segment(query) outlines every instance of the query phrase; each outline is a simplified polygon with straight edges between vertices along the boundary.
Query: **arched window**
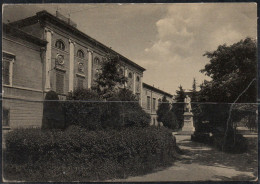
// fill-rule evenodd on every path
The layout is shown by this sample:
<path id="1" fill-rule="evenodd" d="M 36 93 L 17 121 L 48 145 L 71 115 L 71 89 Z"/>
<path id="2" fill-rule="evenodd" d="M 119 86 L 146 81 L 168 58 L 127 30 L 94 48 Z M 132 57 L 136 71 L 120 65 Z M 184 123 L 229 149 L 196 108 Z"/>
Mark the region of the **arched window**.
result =
<path id="1" fill-rule="evenodd" d="M 122 68 L 119 69 L 119 74 L 122 75 L 124 74 L 122 73 L 124 73 Z"/>
<path id="2" fill-rule="evenodd" d="M 131 71 L 128 75 L 129 78 L 132 78 L 132 74 Z"/>
<path id="3" fill-rule="evenodd" d="M 84 52 L 82 50 L 78 50 L 77 53 L 77 57 L 82 58 L 84 58 Z"/>
<path id="4" fill-rule="evenodd" d="M 94 62 L 95 65 L 99 65 L 100 63 L 100 62 L 99 58 L 95 57 Z"/>
<path id="5" fill-rule="evenodd" d="M 63 41 L 61 40 L 57 40 L 55 44 L 55 47 L 61 50 L 65 50 L 65 45 Z"/>
<path id="6" fill-rule="evenodd" d="M 136 79 L 137 82 L 141 81 L 140 80 L 139 76 L 137 76 Z"/>

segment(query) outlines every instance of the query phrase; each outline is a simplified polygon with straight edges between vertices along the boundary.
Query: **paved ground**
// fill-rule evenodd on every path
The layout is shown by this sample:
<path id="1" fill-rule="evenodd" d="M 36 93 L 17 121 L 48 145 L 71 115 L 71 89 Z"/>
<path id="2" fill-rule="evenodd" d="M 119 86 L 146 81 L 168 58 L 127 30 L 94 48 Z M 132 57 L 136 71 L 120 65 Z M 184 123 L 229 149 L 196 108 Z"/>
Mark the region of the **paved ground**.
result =
<path id="1" fill-rule="evenodd" d="M 227 181 L 256 180 L 257 170 L 257 150 L 252 157 L 252 153 L 236 154 L 230 154 L 221 152 L 213 148 L 207 146 L 203 144 L 192 142 L 189 140 L 191 136 L 183 135 L 176 135 L 177 142 L 181 149 L 184 150 L 184 154 L 180 156 L 178 160 L 174 162 L 172 166 L 147 175 L 134 177 L 130 177 L 126 179 L 111 180 L 117 182 L 139 182 L 147 181 L 145 182 L 162 181 Z"/>

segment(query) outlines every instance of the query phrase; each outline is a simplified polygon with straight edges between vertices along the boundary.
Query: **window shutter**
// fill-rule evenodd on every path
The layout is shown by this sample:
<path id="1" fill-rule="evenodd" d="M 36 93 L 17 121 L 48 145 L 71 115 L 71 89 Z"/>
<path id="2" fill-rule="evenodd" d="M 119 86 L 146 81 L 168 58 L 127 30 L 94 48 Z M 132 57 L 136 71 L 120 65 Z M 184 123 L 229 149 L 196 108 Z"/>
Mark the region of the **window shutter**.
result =
<path id="1" fill-rule="evenodd" d="M 9 118 L 10 120 L 9 115 L 9 111 L 11 110 L 4 108 L 3 109 L 3 126 L 9 126 Z"/>
<path id="2" fill-rule="evenodd" d="M 150 109 L 150 103 L 151 101 L 149 96 L 147 96 L 147 109 Z"/>
<path id="3" fill-rule="evenodd" d="M 58 72 L 56 74 L 56 92 L 60 94 L 63 94 L 64 92 L 64 73 Z"/>
<path id="4" fill-rule="evenodd" d="M 5 61 L 1 64 L 3 64 L 3 83 L 7 85 L 10 85 L 10 62 L 9 61 Z"/>
<path id="5" fill-rule="evenodd" d="M 83 88 L 83 79 L 79 77 L 78 78 L 78 88 Z"/>

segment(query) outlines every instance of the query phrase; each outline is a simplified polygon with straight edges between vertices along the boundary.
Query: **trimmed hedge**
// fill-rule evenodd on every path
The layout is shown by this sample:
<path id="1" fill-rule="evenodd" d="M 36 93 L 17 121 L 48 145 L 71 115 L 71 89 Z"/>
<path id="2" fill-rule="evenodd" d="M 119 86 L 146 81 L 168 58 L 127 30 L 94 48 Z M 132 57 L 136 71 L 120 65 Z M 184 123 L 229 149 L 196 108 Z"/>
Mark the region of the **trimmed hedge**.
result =
<path id="1" fill-rule="evenodd" d="M 124 178 L 128 176 L 144 174 L 151 171 L 157 167 L 170 165 L 175 158 L 177 147 L 176 142 L 169 129 L 152 127 L 144 128 L 139 127 L 120 130 L 94 131 L 90 131 L 74 126 L 70 126 L 66 131 L 54 130 L 49 130 L 43 131 L 39 129 L 19 129 L 8 133 L 6 137 L 6 146 L 4 168 L 4 178 L 8 180 L 31 181 L 92 181 L 116 178 Z"/>
<path id="2" fill-rule="evenodd" d="M 151 118 L 149 114 L 144 111 L 135 97 L 131 91 L 126 89 L 123 89 L 113 94 L 114 95 L 106 100 L 102 99 L 95 91 L 86 89 L 78 89 L 71 93 L 67 97 L 67 101 L 63 102 L 64 111 L 66 115 L 65 117 L 67 126 L 76 125 L 85 128 L 89 130 L 113 129 L 119 129 L 127 127 L 145 127 L 149 125 Z"/>
<path id="3" fill-rule="evenodd" d="M 45 99 L 43 105 L 43 114 L 42 125 L 42 129 L 63 129 L 65 128 L 64 119 L 64 114 L 61 102 L 59 100 L 58 94 L 54 91 L 50 91 L 46 93 Z"/>
<path id="4" fill-rule="evenodd" d="M 94 130 L 101 129 L 101 117 L 104 110 L 104 104 L 101 99 L 99 95 L 95 92 L 91 90 L 83 89 L 76 89 L 73 93 L 69 93 L 66 99 L 67 100 L 63 102 L 63 107 L 65 114 L 65 118 L 66 126 L 68 127 L 72 125 L 83 127 L 89 130 Z"/>

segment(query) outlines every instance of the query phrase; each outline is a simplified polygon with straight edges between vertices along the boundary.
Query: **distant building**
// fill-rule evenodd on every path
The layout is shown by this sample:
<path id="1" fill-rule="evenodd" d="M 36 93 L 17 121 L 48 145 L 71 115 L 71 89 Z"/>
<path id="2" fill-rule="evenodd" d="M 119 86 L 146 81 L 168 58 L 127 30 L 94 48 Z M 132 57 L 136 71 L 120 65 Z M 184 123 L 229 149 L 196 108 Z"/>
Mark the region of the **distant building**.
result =
<path id="1" fill-rule="evenodd" d="M 166 92 L 148 84 L 144 83 L 143 84 L 142 102 L 142 106 L 145 111 L 151 115 L 151 125 L 155 125 L 157 126 L 160 122 L 157 121 L 157 116 L 156 112 L 158 109 L 159 104 L 162 100 L 163 96 L 166 96 L 166 99 L 170 102 L 168 103 L 172 103 L 172 101 L 173 95 L 170 94 Z"/>
<path id="2" fill-rule="evenodd" d="M 94 80 L 98 73 L 105 56 L 109 52 L 119 57 L 121 66 L 120 72 L 128 78 L 126 87 L 139 97 L 141 106 L 152 115 L 152 121 L 153 123 L 156 111 L 147 109 L 147 98 L 149 92 L 152 103 L 158 103 L 158 101 L 164 94 L 168 94 L 168 98 L 172 97 L 171 95 L 158 89 L 143 83 L 143 73 L 145 69 L 139 65 L 123 56 L 77 29 L 75 23 L 59 14 L 55 16 L 45 11 L 41 11 L 34 16 L 3 25 L 3 45 L 2 49 L 3 61 L 3 130 L 21 127 L 37 127 L 41 126 L 44 96 L 49 90 L 53 90 L 57 92 L 60 99 L 64 99 L 67 93 L 79 87 L 90 88 L 93 84 Z M 145 89 L 145 94 L 142 90 Z"/>

